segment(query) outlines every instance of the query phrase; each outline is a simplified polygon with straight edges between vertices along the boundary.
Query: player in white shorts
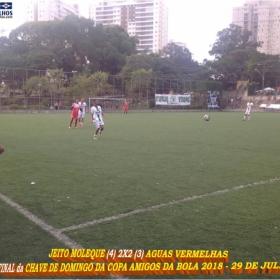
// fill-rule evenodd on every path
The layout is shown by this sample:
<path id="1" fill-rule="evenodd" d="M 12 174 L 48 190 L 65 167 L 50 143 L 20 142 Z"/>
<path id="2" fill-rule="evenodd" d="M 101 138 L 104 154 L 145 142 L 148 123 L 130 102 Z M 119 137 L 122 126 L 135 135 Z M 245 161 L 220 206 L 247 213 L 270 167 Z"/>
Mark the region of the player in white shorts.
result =
<path id="1" fill-rule="evenodd" d="M 78 116 L 79 120 L 79 126 L 83 126 L 84 122 L 85 112 L 86 114 L 86 109 L 87 105 L 85 101 L 84 103 L 84 99 L 83 97 L 79 103 L 81 106 L 81 110 L 80 108 Z"/>
<path id="2" fill-rule="evenodd" d="M 104 129 L 104 124 L 103 117 L 105 117 L 105 115 L 103 113 L 102 109 L 98 104 L 98 100 L 96 99 L 94 100 L 94 104 L 91 108 L 92 122 L 95 123 L 96 130 L 94 135 L 93 139 L 98 139 L 96 138 L 99 132 L 101 136 L 101 133 Z"/>
<path id="3" fill-rule="evenodd" d="M 248 118 L 248 122 L 250 119 L 250 113 L 253 106 L 253 105 L 251 98 L 247 104 L 247 106 L 243 119 L 244 122 L 247 115 Z"/>

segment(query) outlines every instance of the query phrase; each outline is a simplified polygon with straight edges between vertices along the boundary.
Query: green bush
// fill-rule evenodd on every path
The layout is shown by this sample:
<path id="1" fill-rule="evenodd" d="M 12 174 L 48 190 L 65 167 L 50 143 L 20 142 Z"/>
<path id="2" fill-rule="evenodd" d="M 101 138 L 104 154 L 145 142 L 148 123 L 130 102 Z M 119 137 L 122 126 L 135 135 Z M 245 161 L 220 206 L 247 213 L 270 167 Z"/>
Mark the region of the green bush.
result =
<path id="1" fill-rule="evenodd" d="M 214 81 L 199 81 L 197 85 L 197 91 L 201 92 L 212 91 L 222 91 L 222 86 L 224 85 L 220 82 Z"/>
<path id="2" fill-rule="evenodd" d="M 19 109 L 20 105 L 18 104 L 10 104 L 8 107 L 8 109 L 12 109 L 15 110 Z"/>
<path id="3" fill-rule="evenodd" d="M 1 99 L 1 105 L 3 106 L 7 106 L 9 103 L 7 99 Z"/>

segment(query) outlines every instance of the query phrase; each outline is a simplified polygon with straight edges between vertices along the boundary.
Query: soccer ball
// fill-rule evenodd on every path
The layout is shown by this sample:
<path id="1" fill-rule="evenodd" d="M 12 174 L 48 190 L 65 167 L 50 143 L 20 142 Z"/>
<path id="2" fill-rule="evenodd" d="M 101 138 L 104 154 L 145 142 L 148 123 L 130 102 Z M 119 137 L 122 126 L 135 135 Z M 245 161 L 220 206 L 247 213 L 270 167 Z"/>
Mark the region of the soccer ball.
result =
<path id="1" fill-rule="evenodd" d="M 204 119 L 205 121 L 209 121 L 210 120 L 210 116 L 208 115 L 204 115 Z"/>

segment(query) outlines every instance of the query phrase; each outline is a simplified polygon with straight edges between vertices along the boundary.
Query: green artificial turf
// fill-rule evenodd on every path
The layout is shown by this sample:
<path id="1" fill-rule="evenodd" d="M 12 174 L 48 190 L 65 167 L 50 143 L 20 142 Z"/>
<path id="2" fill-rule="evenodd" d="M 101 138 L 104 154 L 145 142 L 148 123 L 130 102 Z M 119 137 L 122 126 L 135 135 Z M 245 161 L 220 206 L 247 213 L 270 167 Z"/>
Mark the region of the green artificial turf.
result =
<path id="1" fill-rule="evenodd" d="M 280 113 L 253 113 L 250 121 L 242 121 L 243 113 L 226 113 L 210 112 L 211 120 L 207 123 L 203 118 L 204 112 L 189 113 L 148 113 L 108 114 L 105 120 L 105 130 L 97 140 L 93 140 L 94 127 L 87 114 L 84 127 L 76 129 L 68 129 L 70 116 L 66 114 L 0 114 L 0 142 L 6 150 L 0 157 L 0 192 L 19 204 L 50 225 L 58 229 L 120 214 L 189 197 L 212 193 L 221 190 L 280 177 L 279 165 Z M 278 215 L 280 206 L 278 202 L 280 180 L 272 184 L 265 184 L 173 205 L 81 229 L 64 232 L 73 240 L 85 247 L 148 249 L 204 249 L 229 250 L 232 261 L 254 261 L 254 256 L 258 262 L 280 260 L 279 222 Z M 21 235 L 15 229 L 27 219 L 2 201 L 1 203 L 5 229 L 0 228 L 1 237 L 18 241 L 18 251 L 27 251 L 26 256 L 19 253 L 21 262 L 29 261 L 34 251 L 31 244 L 19 242 L 20 235 L 29 237 L 30 226 L 23 226 Z M 34 260 L 45 259 L 50 246 L 56 246 L 56 240 L 35 226 L 32 232 L 35 240 L 43 238 L 41 255 L 34 252 Z M 9 242 L 1 242 L 0 248 L 4 260 L 12 262 L 16 258 Z M 50 242 L 44 236 L 49 236 Z"/>

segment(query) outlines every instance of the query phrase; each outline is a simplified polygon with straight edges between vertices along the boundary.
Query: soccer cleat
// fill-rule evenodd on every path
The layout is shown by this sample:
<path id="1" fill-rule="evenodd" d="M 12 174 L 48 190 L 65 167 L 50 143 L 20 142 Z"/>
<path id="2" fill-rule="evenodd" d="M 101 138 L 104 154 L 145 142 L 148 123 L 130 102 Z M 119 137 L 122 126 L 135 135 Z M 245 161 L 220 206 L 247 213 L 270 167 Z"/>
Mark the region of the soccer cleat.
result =
<path id="1" fill-rule="evenodd" d="M 69 126 L 69 129 L 71 129 L 71 126 Z"/>

